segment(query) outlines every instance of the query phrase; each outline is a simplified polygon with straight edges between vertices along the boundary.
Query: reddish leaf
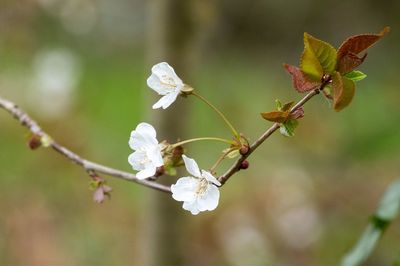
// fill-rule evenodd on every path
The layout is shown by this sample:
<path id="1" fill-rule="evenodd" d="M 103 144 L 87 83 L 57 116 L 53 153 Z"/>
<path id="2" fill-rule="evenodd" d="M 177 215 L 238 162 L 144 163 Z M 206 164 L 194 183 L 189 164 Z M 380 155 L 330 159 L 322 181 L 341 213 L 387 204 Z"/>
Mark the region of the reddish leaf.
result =
<path id="1" fill-rule="evenodd" d="M 271 112 L 267 112 L 261 113 L 262 117 L 267 120 L 273 122 L 279 123 L 283 123 L 287 120 L 289 116 L 289 112 L 278 111 L 275 111 Z"/>
<path id="2" fill-rule="evenodd" d="M 313 81 L 308 79 L 304 73 L 298 68 L 294 66 L 286 64 L 284 64 L 285 69 L 292 75 L 293 85 L 295 89 L 299 92 L 303 93 L 304 92 L 310 91 L 318 87 L 321 83 L 322 82 Z"/>
<path id="3" fill-rule="evenodd" d="M 364 51 L 371 46 L 380 39 L 387 33 L 390 31 L 390 27 L 385 27 L 380 33 L 376 34 L 365 34 L 353 36 L 344 41 L 338 50 L 338 58 L 339 60 L 345 56 L 346 54 L 351 53 L 357 55 L 362 52 Z"/>
<path id="4" fill-rule="evenodd" d="M 351 80 L 345 77 L 341 76 L 339 72 L 335 72 L 335 73 L 332 77 L 333 99 L 333 106 L 335 110 L 336 111 L 340 111 L 349 105 L 352 100 L 355 93 L 355 83 Z"/>
<path id="5" fill-rule="evenodd" d="M 365 59 L 367 55 L 367 54 L 360 58 L 356 54 L 350 53 L 348 53 L 342 57 L 339 61 L 337 69 L 341 74 L 345 74 L 349 72 L 350 72 L 357 67 L 362 64 Z"/>

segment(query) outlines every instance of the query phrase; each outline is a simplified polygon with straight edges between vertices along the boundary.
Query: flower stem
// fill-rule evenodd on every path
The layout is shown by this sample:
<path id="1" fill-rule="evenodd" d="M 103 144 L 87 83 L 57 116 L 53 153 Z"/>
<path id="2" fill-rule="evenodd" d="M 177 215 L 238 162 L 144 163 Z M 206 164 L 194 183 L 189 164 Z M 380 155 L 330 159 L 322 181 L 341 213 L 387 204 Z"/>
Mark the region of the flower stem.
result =
<path id="1" fill-rule="evenodd" d="M 211 140 L 223 142 L 231 145 L 236 143 L 234 141 L 226 139 L 215 137 L 202 137 L 198 138 L 195 138 L 182 141 L 176 143 L 172 145 L 173 148 L 189 143 L 199 141 L 207 140 Z"/>
<path id="2" fill-rule="evenodd" d="M 199 99 L 205 103 L 215 111 L 224 121 L 230 129 L 235 137 L 240 140 L 240 136 L 238 132 L 233 126 L 223 113 L 216 107 L 210 102 L 202 96 L 193 91 L 193 92 L 190 93 L 195 96 Z"/>
<path id="3" fill-rule="evenodd" d="M 212 174 L 219 165 L 226 157 L 227 156 L 232 152 L 236 149 L 235 148 L 231 148 L 229 149 L 221 155 L 210 169 L 210 171 Z"/>

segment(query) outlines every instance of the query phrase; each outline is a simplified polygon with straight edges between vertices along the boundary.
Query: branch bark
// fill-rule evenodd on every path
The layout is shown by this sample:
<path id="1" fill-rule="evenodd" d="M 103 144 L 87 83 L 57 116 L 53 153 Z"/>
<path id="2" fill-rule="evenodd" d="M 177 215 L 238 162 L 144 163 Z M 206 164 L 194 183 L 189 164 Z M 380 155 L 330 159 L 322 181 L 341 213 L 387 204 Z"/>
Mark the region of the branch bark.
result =
<path id="1" fill-rule="evenodd" d="M 31 118 L 26 112 L 21 109 L 14 103 L 1 97 L 0 98 L 0 108 L 4 109 L 8 112 L 33 134 L 41 138 L 47 138 L 49 141 L 49 146 L 55 151 L 67 158 L 67 159 L 80 166 L 83 167 L 86 172 L 93 172 L 100 173 L 128 181 L 137 183 L 144 186 L 157 190 L 164 192 L 171 193 L 170 187 L 165 185 L 160 184 L 153 181 L 145 180 L 141 180 L 137 178 L 134 174 L 116 169 L 87 160 L 63 146 L 58 143 L 54 140 L 44 131 L 41 128 L 36 121 Z"/>

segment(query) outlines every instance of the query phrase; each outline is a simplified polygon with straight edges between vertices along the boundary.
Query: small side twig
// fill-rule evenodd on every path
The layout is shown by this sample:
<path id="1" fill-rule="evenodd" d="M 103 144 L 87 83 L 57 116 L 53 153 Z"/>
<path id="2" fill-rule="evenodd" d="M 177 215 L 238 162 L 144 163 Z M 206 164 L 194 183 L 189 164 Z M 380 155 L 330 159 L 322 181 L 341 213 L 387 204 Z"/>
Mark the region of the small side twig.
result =
<path id="1" fill-rule="evenodd" d="M 141 180 L 137 178 L 134 174 L 116 169 L 100 164 L 93 162 L 83 158 L 65 147 L 61 145 L 54 140 L 50 138 L 48 134 L 44 131 L 41 128 L 36 121 L 31 118 L 28 114 L 21 109 L 14 103 L 1 97 L 0 98 L 0 108 L 4 109 L 8 112 L 33 134 L 42 138 L 45 138 L 49 140 L 48 145 L 55 151 L 67 158 L 67 159 L 80 166 L 83 167 L 86 172 L 95 172 L 122 179 L 127 181 L 134 182 L 147 187 L 164 192 L 171 193 L 170 187 L 162 184 L 157 183 L 153 181 L 145 180 Z"/>

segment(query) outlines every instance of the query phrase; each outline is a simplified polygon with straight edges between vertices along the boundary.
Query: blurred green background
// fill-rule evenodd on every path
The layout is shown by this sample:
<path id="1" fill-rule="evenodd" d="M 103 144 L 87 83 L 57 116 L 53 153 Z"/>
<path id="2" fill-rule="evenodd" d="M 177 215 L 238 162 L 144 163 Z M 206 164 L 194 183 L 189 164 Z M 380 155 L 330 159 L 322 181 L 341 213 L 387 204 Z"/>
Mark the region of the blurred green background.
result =
<path id="1" fill-rule="evenodd" d="M 2 110 L 0 117 L 0 265 L 279 265 L 336 265 L 361 233 L 386 186 L 400 174 L 399 39 L 399 1 L 322 1 L 156 0 L 147 1 L 131 0 L 108 1 L 104 0 L 0 0 L 0 95 L 16 102 L 31 114 L 56 140 L 85 157 L 127 171 L 132 171 L 126 159 L 131 151 L 127 144 L 130 133 L 140 121 L 173 125 L 183 139 L 209 135 L 229 137 L 229 131 L 205 105 L 190 97 L 164 111 L 150 109 L 157 97 L 145 84 L 152 65 L 169 59 L 180 77 L 225 112 L 240 131 L 253 140 L 271 125 L 259 116 L 259 112 L 272 110 L 276 98 L 287 101 L 301 98 L 291 87 L 291 80 L 281 63 L 297 64 L 303 48 L 302 38 L 304 30 L 336 46 L 352 34 L 377 32 L 389 24 L 393 31 L 372 48 L 361 70 L 369 76 L 357 85 L 357 94 L 351 106 L 340 113 L 333 112 L 324 97 L 315 97 L 305 107 L 306 116 L 302 119 L 294 139 L 275 134 L 250 157 L 250 168 L 235 175 L 221 191 L 220 204 L 215 211 L 193 216 L 168 196 L 131 183 L 109 178 L 109 183 L 113 188 L 112 199 L 100 204 L 93 203 L 88 178 L 83 170 L 49 150 L 42 149 L 32 152 L 27 148 L 28 132 Z M 399 254 L 400 229 L 398 221 L 386 233 L 367 265 L 390 265 Z M 188 145 L 187 155 L 196 158 L 203 168 L 210 167 L 225 146 L 218 144 L 202 143 Z M 169 202 L 173 206 L 160 212 L 156 202 Z M 183 105 L 187 118 L 171 114 Z M 176 229 L 163 231 L 159 229 L 166 223 L 175 225 Z M 229 166 L 227 162 L 219 170 L 219 174 Z"/>

